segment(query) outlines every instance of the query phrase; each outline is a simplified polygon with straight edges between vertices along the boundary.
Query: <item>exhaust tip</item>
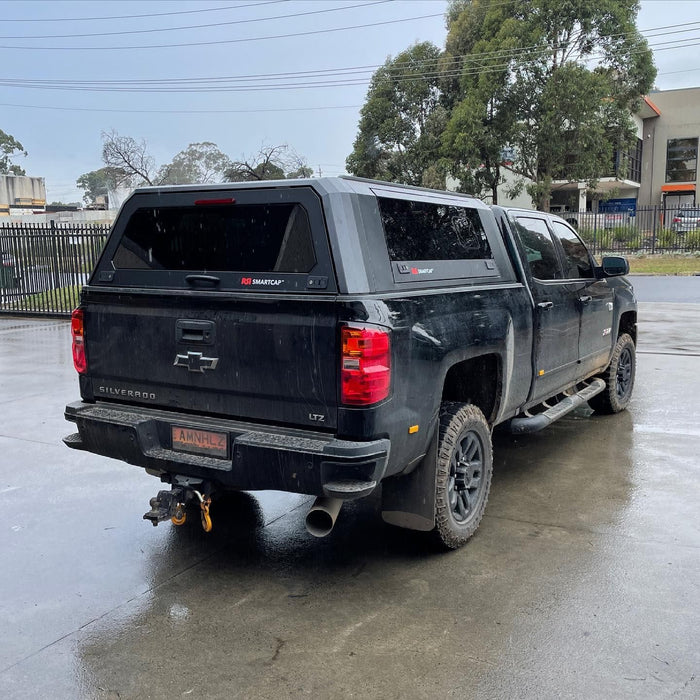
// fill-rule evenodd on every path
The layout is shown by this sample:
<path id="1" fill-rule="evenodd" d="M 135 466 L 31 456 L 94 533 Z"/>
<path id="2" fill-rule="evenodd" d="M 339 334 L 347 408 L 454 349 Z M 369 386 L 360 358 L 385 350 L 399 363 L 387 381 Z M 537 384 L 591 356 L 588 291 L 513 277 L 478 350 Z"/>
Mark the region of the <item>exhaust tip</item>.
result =
<path id="1" fill-rule="evenodd" d="M 327 536 L 332 530 L 343 502 L 341 499 L 318 497 L 307 514 L 305 522 L 307 531 L 313 536 L 321 538 Z"/>

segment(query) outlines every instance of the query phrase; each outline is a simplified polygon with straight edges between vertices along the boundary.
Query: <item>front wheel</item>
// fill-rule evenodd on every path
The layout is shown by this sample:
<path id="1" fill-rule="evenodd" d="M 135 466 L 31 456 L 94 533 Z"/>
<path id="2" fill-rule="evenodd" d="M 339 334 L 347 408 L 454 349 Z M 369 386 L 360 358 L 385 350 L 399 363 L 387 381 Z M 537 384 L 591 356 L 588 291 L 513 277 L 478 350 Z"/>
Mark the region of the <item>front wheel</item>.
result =
<path id="1" fill-rule="evenodd" d="M 465 544 L 477 529 L 484 513 L 491 484 L 493 460 L 490 428 L 481 410 L 474 405 L 458 403 L 444 402 L 441 408 L 437 462 L 435 524 L 434 534 L 441 545 L 449 549 L 455 549 Z"/>
<path id="2" fill-rule="evenodd" d="M 608 369 L 600 376 L 606 383 L 606 389 L 589 400 L 590 407 L 600 414 L 613 414 L 624 410 L 630 402 L 634 383 L 636 367 L 635 345 L 630 335 L 622 333 L 617 340 Z"/>

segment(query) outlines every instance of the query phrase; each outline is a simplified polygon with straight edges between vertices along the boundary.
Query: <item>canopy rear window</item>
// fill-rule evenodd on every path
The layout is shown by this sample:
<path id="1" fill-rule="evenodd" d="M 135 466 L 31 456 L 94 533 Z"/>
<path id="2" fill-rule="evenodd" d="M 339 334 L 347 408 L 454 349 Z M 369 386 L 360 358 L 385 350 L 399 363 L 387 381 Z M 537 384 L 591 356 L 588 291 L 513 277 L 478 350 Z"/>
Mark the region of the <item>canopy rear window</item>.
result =
<path id="1" fill-rule="evenodd" d="M 89 283 L 116 288 L 126 287 L 144 291 L 152 289 L 188 289 L 199 293 L 236 291 L 327 293 L 335 293 L 336 287 L 321 200 L 311 187 L 295 185 L 281 187 L 163 188 L 136 191 L 124 204 L 115 222 L 102 255 Z"/>
<path id="2" fill-rule="evenodd" d="M 114 269 L 188 271 L 198 272 L 215 271 L 261 273 L 309 273 L 316 264 L 309 217 L 304 207 L 297 203 L 269 204 L 236 204 L 139 208 L 130 216 L 112 260 Z"/>

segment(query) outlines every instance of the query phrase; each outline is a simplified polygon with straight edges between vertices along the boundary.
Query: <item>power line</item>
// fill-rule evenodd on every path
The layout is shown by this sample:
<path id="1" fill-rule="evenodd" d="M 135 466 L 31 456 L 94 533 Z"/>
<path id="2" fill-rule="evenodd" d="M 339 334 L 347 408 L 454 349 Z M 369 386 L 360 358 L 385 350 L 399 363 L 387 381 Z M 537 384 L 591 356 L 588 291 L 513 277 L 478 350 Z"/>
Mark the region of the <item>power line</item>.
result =
<path id="1" fill-rule="evenodd" d="M 442 12 L 430 14 L 363 24 L 283 34 L 220 40 L 153 45 L 127 46 L 50 47 L 46 46 L 0 46 L 0 49 L 17 50 L 81 51 L 129 51 L 150 49 L 177 48 L 245 43 L 249 42 L 307 36 L 374 27 L 432 18 L 444 16 Z"/>
<path id="2" fill-rule="evenodd" d="M 82 112 L 116 113 L 139 114 L 190 114 L 194 115 L 211 114 L 244 114 L 290 112 L 317 111 L 352 109 L 360 109 L 362 105 L 313 106 L 309 107 L 274 108 L 262 108 L 231 110 L 191 110 L 171 109 L 151 110 L 95 108 L 65 107 L 50 105 L 38 105 L 7 103 L 0 103 L 0 107 L 31 109 L 45 109 L 59 111 Z"/>
<path id="3" fill-rule="evenodd" d="M 181 11 L 177 11 L 131 15 L 127 15 L 96 17 L 81 17 L 35 18 L 0 18 L 0 22 L 24 23 L 37 22 L 80 22 L 129 19 L 137 19 L 181 15 L 185 15 L 232 10 L 275 4 L 279 4 L 290 0 L 265 0 L 265 1 L 249 3 L 240 5 L 232 5 L 220 7 Z"/>
<path id="4" fill-rule="evenodd" d="M 283 73 L 221 78 L 166 79 L 162 81 L 122 81 L 51 81 L 27 79 L 0 79 L 0 86 L 52 90 L 101 92 L 162 93 L 202 93 L 251 92 L 359 86 L 370 82 L 371 77 L 365 77 L 369 70 L 363 67 L 332 70 L 306 71 L 298 73 Z M 508 69 L 510 60 L 515 56 L 502 56 L 495 59 L 503 62 L 472 67 L 442 68 L 432 59 L 421 62 L 420 66 L 430 64 L 426 71 L 400 73 L 390 76 L 393 81 L 402 82 L 460 77 L 501 72 Z M 681 38 L 649 45 L 657 51 L 695 46 L 699 36 Z M 550 49 L 544 48 L 531 53 L 533 65 L 540 57 L 548 57 Z M 604 54 L 591 54 L 586 60 L 593 61 L 604 58 Z M 241 83 L 256 81 L 264 84 L 246 85 Z M 223 80 L 234 84 L 220 84 Z M 641 46 L 637 53 L 647 49 Z"/>
<path id="5" fill-rule="evenodd" d="M 303 71 L 209 77 L 150 79 L 90 80 L 74 80 L 66 79 L 54 80 L 5 78 L 3 83 L 7 86 L 56 87 L 61 88 L 65 86 L 78 87 L 82 86 L 95 89 L 107 86 L 160 86 L 197 83 L 240 82 L 282 80 L 297 78 L 326 78 L 368 74 L 383 66 L 376 64 L 349 67 Z M 485 61 L 492 58 L 506 61 L 531 51 L 548 54 L 550 49 L 536 46 L 532 46 L 486 52 L 457 55 L 441 56 L 435 59 L 424 59 L 419 66 L 426 68 L 435 67 L 436 73 L 439 65 L 441 75 L 445 73 L 445 64 L 451 62 L 455 63 L 463 59 L 470 62 L 475 62 L 481 59 Z M 697 31 L 700 22 L 687 23 L 662 26 L 648 29 L 649 38 Z M 405 70 L 404 66 L 389 66 L 385 68 L 391 73 Z M 492 65 L 487 67 L 507 67 L 507 62 L 496 66 Z M 627 36 L 624 32 L 613 37 Z M 449 71 L 460 69 L 447 67 Z"/>
<path id="6" fill-rule="evenodd" d="M 85 38 L 142 34 L 188 30 L 244 24 L 316 15 L 345 10 L 361 8 L 396 1 L 394 0 L 375 0 L 371 2 L 364 2 L 357 4 L 289 14 L 266 17 L 226 21 L 195 25 L 161 28 L 92 33 L 52 35 L 4 36 L 0 36 L 0 40 L 24 40 L 78 38 Z"/>

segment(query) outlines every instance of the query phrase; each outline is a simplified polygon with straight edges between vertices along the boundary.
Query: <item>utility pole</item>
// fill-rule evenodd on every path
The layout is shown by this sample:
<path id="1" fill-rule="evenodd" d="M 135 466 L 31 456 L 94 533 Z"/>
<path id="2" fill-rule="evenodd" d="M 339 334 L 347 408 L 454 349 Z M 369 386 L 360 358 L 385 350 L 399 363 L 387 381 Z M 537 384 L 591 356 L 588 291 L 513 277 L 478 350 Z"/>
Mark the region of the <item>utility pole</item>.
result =
<path id="1" fill-rule="evenodd" d="M 320 164 L 318 166 L 318 176 L 319 178 L 322 177 L 322 172 Z"/>

